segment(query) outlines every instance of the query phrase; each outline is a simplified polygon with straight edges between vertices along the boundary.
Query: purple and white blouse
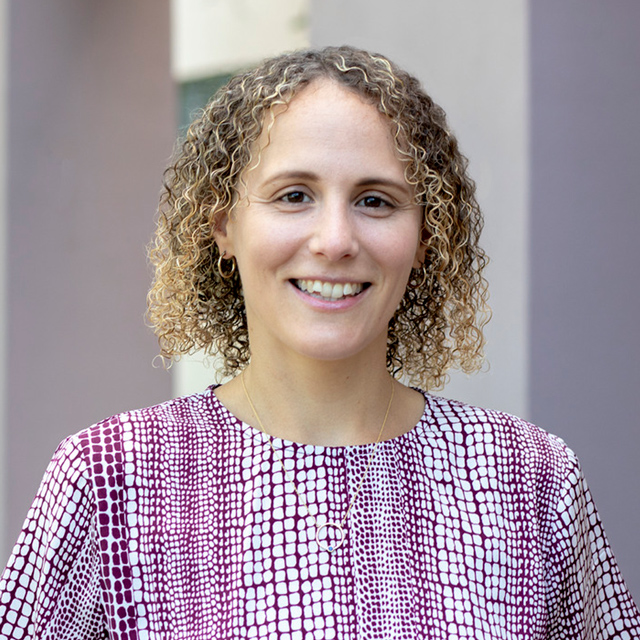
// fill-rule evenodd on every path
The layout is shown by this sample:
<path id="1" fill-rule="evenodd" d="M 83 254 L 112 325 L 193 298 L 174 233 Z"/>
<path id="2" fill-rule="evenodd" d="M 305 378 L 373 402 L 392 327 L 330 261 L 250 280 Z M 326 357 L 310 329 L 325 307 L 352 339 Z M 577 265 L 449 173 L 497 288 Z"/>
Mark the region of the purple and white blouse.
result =
<path id="1" fill-rule="evenodd" d="M 124 640 L 202 640 L 243 638 L 325 640 L 507 639 L 628 640 L 640 638 L 640 616 L 616 565 L 575 455 L 557 438 L 517 418 L 428 395 L 421 422 L 406 434 L 380 444 L 347 520 L 345 543 L 332 553 L 318 548 L 314 521 L 296 495 L 264 435 L 231 415 L 208 388 L 205 392 L 110 418 L 65 440 L 56 451 L 0 583 L 0 639 L 75 640 L 101 638 Z M 361 480 L 374 445 L 331 447 L 304 445 L 273 438 L 273 444 L 318 522 L 341 521 Z"/>

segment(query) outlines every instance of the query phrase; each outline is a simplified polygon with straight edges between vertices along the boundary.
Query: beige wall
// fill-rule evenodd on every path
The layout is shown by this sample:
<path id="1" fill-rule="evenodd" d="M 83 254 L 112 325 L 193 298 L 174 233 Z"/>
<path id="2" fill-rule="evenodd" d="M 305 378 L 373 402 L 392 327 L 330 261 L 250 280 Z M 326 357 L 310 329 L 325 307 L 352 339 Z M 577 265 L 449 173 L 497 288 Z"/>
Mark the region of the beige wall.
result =
<path id="1" fill-rule="evenodd" d="M 314 46 L 351 44 L 383 53 L 418 76 L 429 93 L 444 107 L 464 153 L 470 158 L 470 173 L 477 180 L 479 199 L 485 214 L 486 224 L 483 243 L 492 259 L 487 271 L 494 317 L 486 331 L 489 370 L 471 377 L 455 374 L 443 394 L 469 402 L 504 410 L 523 416 L 528 416 L 527 288 L 528 284 L 528 37 L 527 4 L 524 0 L 447 0 L 399 0 L 393 3 L 392 20 L 388 3 L 365 0 L 318 0 L 312 3 L 311 22 L 311 41 Z"/>
<path id="2" fill-rule="evenodd" d="M 174 78 L 181 80 L 191 80 L 228 72 L 257 62 L 264 58 L 283 51 L 308 46 L 308 0 L 219 0 L 212 2 L 201 0 L 171 0 L 172 28 L 172 70 Z"/>

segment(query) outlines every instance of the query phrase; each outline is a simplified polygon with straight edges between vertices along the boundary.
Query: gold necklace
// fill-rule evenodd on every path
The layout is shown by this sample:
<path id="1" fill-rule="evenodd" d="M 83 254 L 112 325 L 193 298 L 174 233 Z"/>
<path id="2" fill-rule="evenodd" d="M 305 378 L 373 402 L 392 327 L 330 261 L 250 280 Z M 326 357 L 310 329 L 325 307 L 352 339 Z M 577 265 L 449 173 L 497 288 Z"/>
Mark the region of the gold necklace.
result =
<path id="1" fill-rule="evenodd" d="M 316 531 L 316 541 L 320 549 L 332 552 L 340 548 L 345 540 L 346 535 L 344 528 L 351 509 L 359 493 L 380 444 L 393 401 L 395 389 L 394 381 L 392 378 L 392 387 L 389 401 L 381 428 L 364 472 L 355 492 L 341 521 L 339 522 L 329 521 L 319 524 L 316 518 L 310 511 L 307 503 L 298 489 L 273 445 L 272 439 L 266 430 L 247 390 L 243 370 L 241 374 L 241 380 L 246 398 L 258 422 L 261 431 L 267 438 L 272 451 L 282 468 L 285 477 L 293 489 L 299 501 L 313 520 Z M 332 533 L 335 539 L 327 542 L 319 536 L 324 529 L 328 537 Z"/>

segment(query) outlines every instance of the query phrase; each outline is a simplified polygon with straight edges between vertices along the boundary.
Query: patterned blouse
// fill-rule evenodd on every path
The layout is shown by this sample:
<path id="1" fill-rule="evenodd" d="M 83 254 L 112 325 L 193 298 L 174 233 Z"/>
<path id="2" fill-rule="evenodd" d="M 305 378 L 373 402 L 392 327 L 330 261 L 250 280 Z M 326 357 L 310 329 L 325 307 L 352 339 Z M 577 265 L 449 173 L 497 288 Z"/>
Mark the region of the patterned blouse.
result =
<path id="1" fill-rule="evenodd" d="M 418 425 L 406 434 L 380 444 L 346 522 L 344 543 L 332 553 L 318 546 L 314 521 L 296 495 L 263 434 L 229 414 L 210 388 L 206 392 L 113 417 L 65 440 L 56 451 L 0 583 L 0 639 L 88 640 L 95 638 L 155 640 L 200 640 L 245 638 L 325 640 L 508 639 L 627 640 L 640 638 L 640 616 L 616 565 L 576 458 L 560 439 L 514 417 L 427 395 L 424 415 Z M 273 444 L 317 522 L 340 522 L 363 476 L 374 445 L 323 447 L 273 439 Z"/>

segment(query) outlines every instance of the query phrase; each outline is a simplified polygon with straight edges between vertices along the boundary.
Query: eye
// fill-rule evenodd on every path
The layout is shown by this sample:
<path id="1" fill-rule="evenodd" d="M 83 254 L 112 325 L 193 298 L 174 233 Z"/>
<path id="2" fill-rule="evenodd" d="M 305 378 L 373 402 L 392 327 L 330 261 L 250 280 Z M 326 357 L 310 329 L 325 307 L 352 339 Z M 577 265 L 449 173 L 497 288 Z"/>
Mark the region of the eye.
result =
<path id="1" fill-rule="evenodd" d="M 373 195 L 368 195 L 361 198 L 356 204 L 356 206 L 362 206 L 366 208 L 377 208 L 392 207 L 391 203 L 379 196 Z"/>
<path id="2" fill-rule="evenodd" d="M 296 191 L 291 191 L 285 194 L 278 199 L 283 202 L 289 204 L 301 204 L 306 203 L 311 201 L 308 195 L 302 191 Z"/>

